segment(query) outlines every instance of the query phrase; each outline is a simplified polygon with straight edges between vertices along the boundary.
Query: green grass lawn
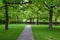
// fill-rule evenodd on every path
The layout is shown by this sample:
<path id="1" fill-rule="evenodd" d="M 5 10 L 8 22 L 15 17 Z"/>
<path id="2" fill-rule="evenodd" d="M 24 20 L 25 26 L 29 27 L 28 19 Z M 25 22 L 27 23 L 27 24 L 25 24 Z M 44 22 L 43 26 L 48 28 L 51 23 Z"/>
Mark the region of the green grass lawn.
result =
<path id="1" fill-rule="evenodd" d="M 48 28 L 48 25 L 32 25 L 32 29 L 34 38 L 36 40 L 60 40 L 60 25 L 55 25 L 57 26 L 53 25 L 53 30 L 51 32 Z"/>
<path id="2" fill-rule="evenodd" d="M 0 25 L 0 40 L 16 40 L 24 28 L 25 26 L 25 24 L 9 24 L 9 30 L 7 31 L 4 30 L 5 25 L 4 27 L 4 25 Z"/>

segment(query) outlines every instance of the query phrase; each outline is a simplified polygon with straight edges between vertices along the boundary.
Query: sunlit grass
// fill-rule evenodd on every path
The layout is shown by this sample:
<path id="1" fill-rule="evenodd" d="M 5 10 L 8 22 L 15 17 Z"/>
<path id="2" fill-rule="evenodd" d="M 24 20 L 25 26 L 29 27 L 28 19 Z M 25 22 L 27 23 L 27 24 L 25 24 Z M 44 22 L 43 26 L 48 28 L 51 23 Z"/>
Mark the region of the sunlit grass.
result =
<path id="1" fill-rule="evenodd" d="M 25 26 L 25 24 L 9 24 L 9 30 L 7 31 L 4 30 L 5 25 L 4 27 L 4 25 L 0 25 L 0 40 L 16 40 L 24 28 Z"/>
<path id="2" fill-rule="evenodd" d="M 60 40 L 60 25 L 55 25 L 57 26 L 53 25 L 53 30 L 51 32 L 48 28 L 48 25 L 33 25 L 32 27 L 33 35 L 35 40 Z"/>

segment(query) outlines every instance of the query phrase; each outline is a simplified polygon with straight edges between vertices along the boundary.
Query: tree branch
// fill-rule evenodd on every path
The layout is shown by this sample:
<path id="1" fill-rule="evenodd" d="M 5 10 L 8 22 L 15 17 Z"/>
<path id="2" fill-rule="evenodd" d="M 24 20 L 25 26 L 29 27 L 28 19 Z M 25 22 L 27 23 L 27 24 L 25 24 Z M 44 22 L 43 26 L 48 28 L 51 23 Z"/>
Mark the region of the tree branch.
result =
<path id="1" fill-rule="evenodd" d="M 44 5 L 48 8 L 51 8 L 46 4 L 47 3 L 43 1 Z"/>
<path id="2" fill-rule="evenodd" d="M 28 2 L 17 3 L 7 3 L 10 4 L 23 4 L 32 3 L 32 1 L 30 1 Z"/>
<path id="3" fill-rule="evenodd" d="M 8 6 L 15 8 L 16 8 L 16 7 L 9 5 Z"/>
<path id="4" fill-rule="evenodd" d="M 4 8 L 6 6 L 0 6 L 0 9 Z"/>
<path id="5" fill-rule="evenodd" d="M 60 6 L 56 6 L 59 7 L 60 7 Z"/>

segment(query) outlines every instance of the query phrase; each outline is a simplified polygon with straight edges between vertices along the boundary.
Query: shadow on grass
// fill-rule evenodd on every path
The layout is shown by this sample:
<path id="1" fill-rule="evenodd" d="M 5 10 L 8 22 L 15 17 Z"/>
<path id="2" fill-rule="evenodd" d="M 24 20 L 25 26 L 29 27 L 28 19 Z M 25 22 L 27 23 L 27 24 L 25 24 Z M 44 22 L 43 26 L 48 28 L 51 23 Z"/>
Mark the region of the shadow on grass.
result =
<path id="1" fill-rule="evenodd" d="M 0 25 L 0 40 L 16 40 L 20 34 L 23 30 L 25 26 L 25 24 L 9 24 L 9 30 L 7 31 L 4 30 L 4 25 Z"/>
<path id="2" fill-rule="evenodd" d="M 59 28 L 60 25 L 55 25 L 57 26 L 53 25 L 53 28 L 51 32 L 48 28 L 48 25 L 33 25 L 32 28 L 33 33 L 34 37 L 35 40 L 60 40 L 60 26 Z"/>

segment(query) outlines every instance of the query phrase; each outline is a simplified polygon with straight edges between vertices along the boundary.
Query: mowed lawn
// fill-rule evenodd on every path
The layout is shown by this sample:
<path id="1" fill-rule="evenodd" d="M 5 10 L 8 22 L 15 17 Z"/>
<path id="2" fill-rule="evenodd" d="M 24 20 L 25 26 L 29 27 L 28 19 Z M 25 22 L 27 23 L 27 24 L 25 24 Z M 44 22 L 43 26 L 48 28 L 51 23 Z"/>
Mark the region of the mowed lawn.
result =
<path id="1" fill-rule="evenodd" d="M 60 40 L 60 25 L 55 25 L 57 26 L 53 25 L 53 30 L 51 32 L 48 28 L 48 25 L 32 25 L 32 30 L 34 38 L 34 40 Z"/>
<path id="2" fill-rule="evenodd" d="M 16 40 L 20 34 L 23 30 L 25 26 L 25 24 L 9 24 L 9 30 L 7 31 L 4 30 L 5 25 L 0 25 L 0 40 Z"/>

